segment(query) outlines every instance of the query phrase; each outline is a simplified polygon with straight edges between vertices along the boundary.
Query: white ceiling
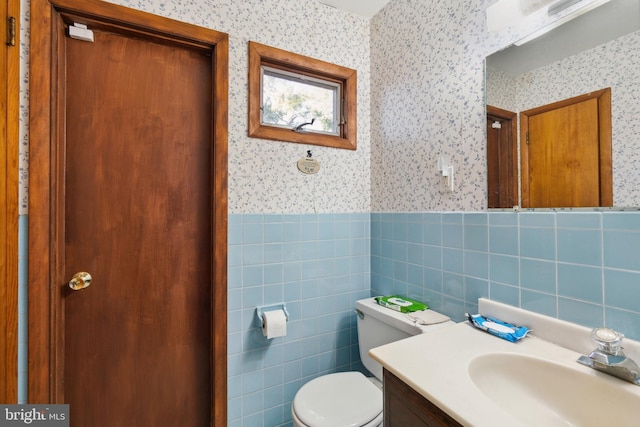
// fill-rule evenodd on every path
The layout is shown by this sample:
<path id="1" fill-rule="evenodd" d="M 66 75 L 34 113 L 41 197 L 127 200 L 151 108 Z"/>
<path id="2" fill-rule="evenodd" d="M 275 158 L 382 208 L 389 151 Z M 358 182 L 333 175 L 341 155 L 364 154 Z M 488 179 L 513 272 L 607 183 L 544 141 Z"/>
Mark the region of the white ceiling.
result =
<path id="1" fill-rule="evenodd" d="M 391 0 L 316 0 L 319 2 L 326 5 L 359 15 L 364 17 L 371 18 L 387 4 Z"/>

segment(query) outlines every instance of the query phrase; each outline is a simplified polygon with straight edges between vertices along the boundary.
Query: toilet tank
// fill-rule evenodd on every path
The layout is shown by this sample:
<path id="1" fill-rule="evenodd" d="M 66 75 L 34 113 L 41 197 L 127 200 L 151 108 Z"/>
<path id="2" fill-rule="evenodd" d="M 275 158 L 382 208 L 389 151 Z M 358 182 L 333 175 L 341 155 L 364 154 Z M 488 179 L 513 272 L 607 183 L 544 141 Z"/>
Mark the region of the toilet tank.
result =
<path id="1" fill-rule="evenodd" d="M 402 313 L 378 305 L 373 297 L 356 301 L 355 309 L 358 313 L 357 320 L 357 326 L 360 357 L 365 367 L 382 382 L 382 366 L 368 355 L 370 349 L 377 347 L 431 330 L 446 326 L 455 323 L 451 321 L 434 325 L 423 325 L 417 326 Z"/>

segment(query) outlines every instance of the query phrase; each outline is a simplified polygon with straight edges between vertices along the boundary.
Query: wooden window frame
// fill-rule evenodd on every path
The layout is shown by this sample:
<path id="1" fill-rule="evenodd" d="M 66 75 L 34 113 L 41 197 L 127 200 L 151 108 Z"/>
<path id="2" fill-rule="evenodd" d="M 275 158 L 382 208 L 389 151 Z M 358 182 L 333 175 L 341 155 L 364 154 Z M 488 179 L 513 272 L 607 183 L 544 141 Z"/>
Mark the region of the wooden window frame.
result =
<path id="1" fill-rule="evenodd" d="M 250 137 L 347 149 L 356 150 L 357 146 L 356 134 L 357 124 L 357 71 L 352 69 L 249 41 L 249 126 L 248 133 Z M 291 129 L 267 125 L 261 122 L 261 95 L 262 91 L 261 82 L 261 66 L 268 66 L 294 73 L 305 75 L 330 82 L 338 82 L 342 89 L 342 114 L 344 121 L 339 127 L 339 135 L 332 135 L 310 131 L 300 132 L 295 132 Z"/>

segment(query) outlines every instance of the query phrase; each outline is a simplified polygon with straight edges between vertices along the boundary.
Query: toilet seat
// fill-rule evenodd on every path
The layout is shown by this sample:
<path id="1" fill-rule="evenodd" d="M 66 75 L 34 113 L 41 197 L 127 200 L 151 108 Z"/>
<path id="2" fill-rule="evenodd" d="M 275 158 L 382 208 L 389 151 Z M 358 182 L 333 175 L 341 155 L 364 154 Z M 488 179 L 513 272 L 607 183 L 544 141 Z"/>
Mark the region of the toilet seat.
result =
<path id="1" fill-rule="evenodd" d="M 381 427 L 383 424 L 383 415 L 381 412 L 380 415 L 370 422 L 362 426 L 357 426 L 360 427 Z M 309 427 L 302 423 L 299 419 L 294 412 L 292 412 L 292 416 L 293 424 L 294 427 Z"/>
<path id="2" fill-rule="evenodd" d="M 307 383 L 297 392 L 292 405 L 292 416 L 303 425 L 311 427 L 351 427 L 374 426 L 381 424 L 382 420 L 383 399 L 382 392 L 360 372 L 343 372 L 321 376 Z"/>

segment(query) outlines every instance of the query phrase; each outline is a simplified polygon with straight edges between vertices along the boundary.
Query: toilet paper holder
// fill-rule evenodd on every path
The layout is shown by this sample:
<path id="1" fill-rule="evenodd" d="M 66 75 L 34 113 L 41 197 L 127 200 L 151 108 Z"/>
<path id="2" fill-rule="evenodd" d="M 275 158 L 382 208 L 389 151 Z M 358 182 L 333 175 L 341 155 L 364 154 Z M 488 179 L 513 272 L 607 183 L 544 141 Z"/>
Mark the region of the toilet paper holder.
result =
<path id="1" fill-rule="evenodd" d="M 263 326 L 263 313 L 267 311 L 277 310 L 278 309 L 282 310 L 285 314 L 286 320 L 289 321 L 289 313 L 286 307 L 286 303 L 281 303 L 277 304 L 256 307 L 256 315 L 258 319 L 260 328 L 264 327 Z"/>

